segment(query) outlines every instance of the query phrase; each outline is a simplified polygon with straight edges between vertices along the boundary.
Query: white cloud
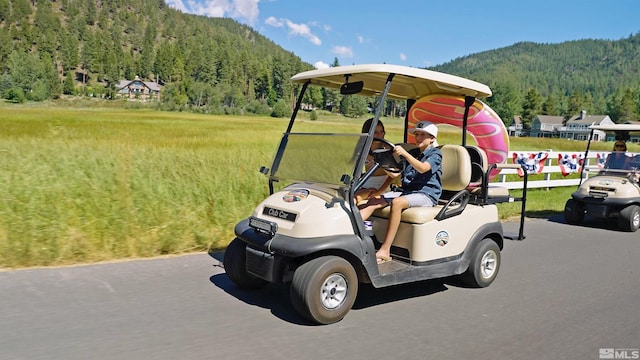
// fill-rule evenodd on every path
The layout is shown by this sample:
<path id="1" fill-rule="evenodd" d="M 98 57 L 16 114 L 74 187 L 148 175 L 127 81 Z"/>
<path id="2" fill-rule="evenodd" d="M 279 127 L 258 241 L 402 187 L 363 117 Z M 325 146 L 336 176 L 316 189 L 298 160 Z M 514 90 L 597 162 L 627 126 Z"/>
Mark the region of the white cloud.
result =
<path id="1" fill-rule="evenodd" d="M 322 40 L 318 36 L 313 33 L 309 27 L 305 24 L 299 24 L 295 23 L 288 19 L 277 19 L 274 17 L 270 17 L 265 20 L 265 24 L 275 27 L 283 27 L 286 25 L 289 35 L 297 36 L 301 36 L 307 39 L 313 44 L 318 46 L 322 44 Z"/>
<path id="2" fill-rule="evenodd" d="M 353 57 L 353 51 L 351 47 L 341 46 L 334 46 L 332 50 L 332 53 L 336 54 L 343 57 L 347 57 L 349 58 Z"/>
<path id="3" fill-rule="evenodd" d="M 265 24 L 275 27 L 282 27 L 284 26 L 284 22 L 275 18 L 276 17 L 271 16 L 265 20 Z"/>
<path id="4" fill-rule="evenodd" d="M 364 43 L 364 37 L 360 35 L 357 35 L 358 44 L 359 43 L 361 44 Z"/>
<path id="5" fill-rule="evenodd" d="M 247 19 L 249 24 L 253 24 L 259 13 L 258 4 L 260 0 L 233 0 L 234 9 L 231 16 L 236 17 Z"/>
<path id="6" fill-rule="evenodd" d="M 223 17 L 227 13 L 233 12 L 232 5 L 226 0 L 207 0 L 203 2 L 197 2 L 194 0 L 188 0 L 189 7 L 193 13 L 210 17 Z"/>
<path id="7" fill-rule="evenodd" d="M 317 69 L 325 69 L 330 67 L 330 65 L 325 63 L 322 61 L 318 61 L 312 65 Z"/>
<path id="8" fill-rule="evenodd" d="M 400 60 L 405 61 L 407 59 L 405 54 L 404 53 L 400 53 Z"/>
<path id="9" fill-rule="evenodd" d="M 188 12 L 184 4 L 181 0 L 166 0 L 167 5 L 172 8 L 182 12 Z"/>
<path id="10" fill-rule="evenodd" d="M 319 37 L 312 33 L 309 27 L 305 24 L 297 24 L 287 19 L 284 20 L 289 30 L 289 35 L 299 35 L 307 38 L 312 44 L 320 46 L 322 42 Z"/>
<path id="11" fill-rule="evenodd" d="M 235 19 L 240 19 L 245 20 L 249 25 L 253 24 L 259 13 L 258 4 L 260 0 L 186 0 L 186 5 L 183 0 L 165 0 L 168 6 L 183 12 L 211 17 L 223 17 L 226 15 Z"/>

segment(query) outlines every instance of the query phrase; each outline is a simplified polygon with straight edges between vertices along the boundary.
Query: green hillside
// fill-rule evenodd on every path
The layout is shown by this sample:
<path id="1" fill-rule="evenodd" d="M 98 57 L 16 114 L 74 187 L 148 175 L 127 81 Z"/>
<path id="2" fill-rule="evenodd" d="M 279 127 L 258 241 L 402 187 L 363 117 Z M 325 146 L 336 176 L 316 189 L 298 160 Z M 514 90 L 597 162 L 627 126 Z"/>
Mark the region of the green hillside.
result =
<path id="1" fill-rule="evenodd" d="M 163 0 L 0 0 L 0 96 L 11 102 L 40 101 L 59 98 L 64 95 L 113 98 L 118 80 L 139 77 L 146 81 L 156 81 L 162 86 L 160 102 L 153 105 L 161 109 L 222 114 L 269 114 L 286 115 L 295 92 L 288 79 L 295 73 L 313 68 L 293 53 L 283 49 L 251 28 L 233 20 L 184 14 L 168 7 Z M 459 75 L 489 84 L 495 93 L 487 101 L 506 122 L 515 115 L 532 114 L 574 116 L 585 110 L 590 114 L 607 114 L 616 122 L 640 119 L 640 33 L 618 40 L 579 40 L 556 44 L 541 44 L 524 42 L 455 59 L 431 69 Z M 306 101 L 320 107 L 327 103 L 340 103 L 340 97 L 331 92 L 313 92 Z M 341 111 L 354 106 L 341 103 Z M 357 109 L 366 108 L 366 104 L 357 104 Z"/>
<path id="2" fill-rule="evenodd" d="M 113 85 L 123 78 L 132 80 L 136 76 L 163 85 L 163 108 L 179 110 L 190 109 L 206 112 L 231 113 L 243 108 L 252 109 L 275 105 L 279 99 L 289 99 L 291 92 L 289 79 L 294 73 L 312 68 L 291 52 L 286 51 L 249 27 L 229 19 L 187 15 L 167 7 L 163 0 L 62 0 L 58 1 L 0 0 L 0 91 L 5 97 L 17 102 L 28 100 L 36 101 L 59 97 L 63 94 L 112 97 Z"/>
<path id="3" fill-rule="evenodd" d="M 583 40 L 571 41 L 558 44 L 544 44 L 525 42 L 502 48 L 465 56 L 432 68 L 434 70 L 456 74 L 489 84 L 496 92 L 490 102 L 503 119 L 522 113 L 522 106 L 538 106 L 537 114 L 574 116 L 583 109 L 592 114 L 608 114 L 615 121 L 638 120 L 640 116 L 640 33 L 620 40 Z"/>

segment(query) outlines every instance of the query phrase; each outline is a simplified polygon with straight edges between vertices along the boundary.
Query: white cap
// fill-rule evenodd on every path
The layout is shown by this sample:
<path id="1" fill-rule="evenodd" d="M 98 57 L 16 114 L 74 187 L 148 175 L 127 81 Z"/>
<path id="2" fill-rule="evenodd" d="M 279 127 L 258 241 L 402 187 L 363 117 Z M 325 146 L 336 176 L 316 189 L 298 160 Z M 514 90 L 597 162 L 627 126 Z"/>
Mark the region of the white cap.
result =
<path id="1" fill-rule="evenodd" d="M 409 133 L 414 134 L 417 132 L 424 132 L 429 134 L 435 137 L 437 137 L 438 129 L 434 123 L 427 121 L 420 121 L 415 128 L 409 129 Z"/>

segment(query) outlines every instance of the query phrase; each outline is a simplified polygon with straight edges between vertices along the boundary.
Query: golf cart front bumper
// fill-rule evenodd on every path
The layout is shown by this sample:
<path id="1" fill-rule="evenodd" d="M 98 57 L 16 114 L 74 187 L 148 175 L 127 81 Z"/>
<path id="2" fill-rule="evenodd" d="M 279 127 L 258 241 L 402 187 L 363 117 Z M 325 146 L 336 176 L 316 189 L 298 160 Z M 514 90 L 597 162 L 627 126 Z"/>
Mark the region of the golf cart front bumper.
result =
<path id="1" fill-rule="evenodd" d="M 606 197 L 608 196 L 597 196 L 587 195 L 577 192 L 572 194 L 572 198 L 583 205 L 586 213 L 591 216 L 601 218 L 605 218 L 614 217 L 618 215 L 621 209 L 638 202 L 638 199 L 629 198 L 625 199 Z"/>
<path id="2" fill-rule="evenodd" d="M 262 226 L 257 227 L 250 217 L 239 222 L 235 228 L 235 234 L 237 238 L 247 243 L 246 256 L 246 270 L 252 275 L 273 283 L 286 283 L 290 282 L 293 271 L 308 258 L 315 254 L 340 251 L 349 253 L 356 257 L 363 256 L 362 240 L 354 235 L 336 235 L 324 237 L 304 238 L 296 238 L 268 231 Z"/>

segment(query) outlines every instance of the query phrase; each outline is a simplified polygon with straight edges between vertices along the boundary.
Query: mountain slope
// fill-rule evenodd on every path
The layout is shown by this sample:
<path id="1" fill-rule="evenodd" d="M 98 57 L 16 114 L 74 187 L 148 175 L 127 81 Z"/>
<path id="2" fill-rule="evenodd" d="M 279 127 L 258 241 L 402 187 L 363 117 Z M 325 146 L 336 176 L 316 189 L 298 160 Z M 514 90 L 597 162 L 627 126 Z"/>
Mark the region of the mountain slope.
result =
<path id="1" fill-rule="evenodd" d="M 438 71 L 448 72 L 472 78 L 482 82 L 508 84 L 523 92 L 533 87 L 544 95 L 554 92 L 571 93 L 576 91 L 593 93 L 605 97 L 611 95 L 621 86 L 636 87 L 640 84 L 640 33 L 618 41 L 604 40 L 580 40 L 554 44 L 543 44 L 523 42 L 502 48 L 465 56 L 432 68 Z"/>

